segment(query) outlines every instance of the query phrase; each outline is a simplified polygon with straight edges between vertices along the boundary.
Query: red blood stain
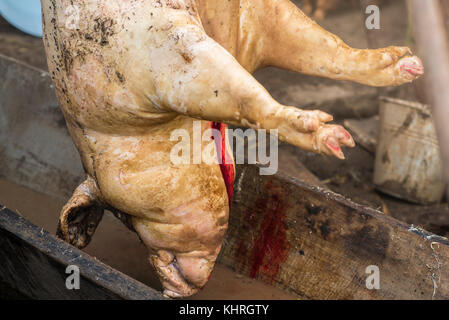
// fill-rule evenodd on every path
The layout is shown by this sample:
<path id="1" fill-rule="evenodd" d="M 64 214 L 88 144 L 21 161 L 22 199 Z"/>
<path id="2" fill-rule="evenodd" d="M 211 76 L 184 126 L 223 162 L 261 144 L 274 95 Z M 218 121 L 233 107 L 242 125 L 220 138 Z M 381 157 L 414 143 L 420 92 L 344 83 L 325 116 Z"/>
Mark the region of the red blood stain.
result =
<path id="1" fill-rule="evenodd" d="M 218 130 L 221 135 L 221 141 L 212 137 L 215 141 L 217 149 L 217 155 L 220 162 L 220 167 L 223 178 L 225 183 L 228 196 L 229 206 L 230 208 L 231 204 L 233 195 L 233 188 L 235 177 L 235 169 L 233 164 L 226 164 L 225 159 L 232 159 L 232 156 L 228 152 L 226 145 L 226 133 L 227 125 L 217 122 L 212 122 L 212 129 Z"/>
<path id="2" fill-rule="evenodd" d="M 287 238 L 285 224 L 285 209 L 282 205 L 277 196 L 273 195 L 269 200 L 270 206 L 267 211 L 262 213 L 264 216 L 259 229 L 259 234 L 255 242 L 251 253 L 252 257 L 252 264 L 250 273 L 250 277 L 254 278 L 260 273 L 273 281 L 278 274 L 281 264 L 285 262 L 288 257 L 289 245 Z"/>
<path id="3" fill-rule="evenodd" d="M 260 276 L 271 282 L 275 280 L 283 263 L 287 260 L 290 247 L 286 232 L 286 204 L 282 197 L 276 192 L 271 183 L 268 183 L 267 188 L 271 194 L 257 201 L 253 209 L 248 212 L 244 220 L 249 224 L 252 230 L 258 230 L 258 234 L 253 243 L 249 244 L 243 243 L 238 244 L 235 254 L 238 261 L 248 261 L 250 266 L 250 277 L 254 278 Z M 260 223 L 255 225 L 253 220 L 258 215 L 263 215 Z"/>

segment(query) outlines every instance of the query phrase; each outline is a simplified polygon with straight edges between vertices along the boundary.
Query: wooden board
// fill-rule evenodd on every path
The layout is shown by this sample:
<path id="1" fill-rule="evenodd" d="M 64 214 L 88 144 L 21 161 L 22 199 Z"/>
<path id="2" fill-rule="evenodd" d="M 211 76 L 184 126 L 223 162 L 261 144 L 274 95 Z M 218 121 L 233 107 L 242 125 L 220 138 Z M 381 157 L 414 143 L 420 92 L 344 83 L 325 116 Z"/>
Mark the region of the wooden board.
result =
<path id="1" fill-rule="evenodd" d="M 6 208 L 2 208 L 0 212 L 0 254 L 2 258 L 0 265 L 0 298 L 31 299 L 121 299 L 146 300 L 163 299 L 160 293 L 117 271 L 51 235 L 47 232 L 29 222 Z M 65 274 L 68 265 L 77 265 L 80 272 L 80 290 L 67 290 L 66 285 L 66 279 L 71 274 Z"/>
<path id="2" fill-rule="evenodd" d="M 25 64 L 0 54 L 0 175 L 11 181 L 58 198 L 67 198 L 85 177 L 78 153 L 69 134 L 48 73 Z"/>
<path id="3" fill-rule="evenodd" d="M 239 166 L 228 235 L 219 261 L 237 272 L 287 290 L 303 298 L 314 299 L 449 299 L 449 239 L 436 236 L 418 228 L 400 222 L 372 209 L 358 205 L 330 191 L 308 185 L 300 181 L 280 175 L 272 176 L 260 176 L 256 166 Z M 366 286 L 366 268 L 371 265 L 378 266 L 380 273 L 380 290 L 368 290 Z"/>

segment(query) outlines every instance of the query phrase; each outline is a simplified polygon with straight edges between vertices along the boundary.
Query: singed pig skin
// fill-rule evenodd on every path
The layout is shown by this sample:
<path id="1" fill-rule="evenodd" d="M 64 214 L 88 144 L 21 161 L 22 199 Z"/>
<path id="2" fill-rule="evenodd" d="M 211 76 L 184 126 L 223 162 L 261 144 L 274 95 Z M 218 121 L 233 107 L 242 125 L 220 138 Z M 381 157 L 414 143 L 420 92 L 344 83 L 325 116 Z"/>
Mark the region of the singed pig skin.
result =
<path id="1" fill-rule="evenodd" d="M 202 132 L 211 129 L 211 120 L 253 128 L 279 129 L 279 138 L 298 147 L 318 153 L 344 158 L 341 147 L 355 145 L 349 133 L 341 126 L 328 124 L 333 117 L 321 111 L 306 111 L 279 104 L 250 74 L 257 69 L 270 65 L 318 76 L 353 81 L 375 86 L 396 85 L 412 81 L 423 73 L 419 58 L 411 57 L 408 49 L 395 47 L 376 50 L 359 50 L 348 47 L 337 37 L 323 30 L 287 0 L 78 0 L 41 0 L 43 9 L 44 38 L 49 68 L 70 133 L 79 152 L 88 178 L 76 191 L 62 211 L 58 233 L 65 240 L 81 248 L 88 244 L 105 208 L 110 209 L 138 234 L 150 251 L 150 262 L 159 274 L 166 296 L 181 297 L 192 295 L 205 285 L 212 270 L 227 228 L 229 208 L 226 186 L 219 166 L 207 164 L 175 165 L 170 161 L 170 151 L 178 141 L 169 141 L 172 131 L 184 128 L 193 138 L 193 121 L 201 119 Z M 205 149 L 212 139 L 202 141 Z"/>

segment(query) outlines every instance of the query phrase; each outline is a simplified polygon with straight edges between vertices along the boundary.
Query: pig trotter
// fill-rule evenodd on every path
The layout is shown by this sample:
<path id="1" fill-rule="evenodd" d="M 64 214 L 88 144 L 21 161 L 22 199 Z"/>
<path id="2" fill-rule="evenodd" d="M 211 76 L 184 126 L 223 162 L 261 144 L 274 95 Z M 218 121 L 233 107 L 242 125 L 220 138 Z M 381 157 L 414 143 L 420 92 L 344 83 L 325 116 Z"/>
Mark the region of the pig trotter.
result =
<path id="1" fill-rule="evenodd" d="M 398 65 L 404 76 L 408 78 L 408 80 L 412 81 L 416 79 L 424 74 L 424 68 L 422 62 L 418 57 L 414 56 L 411 56 L 403 58 L 399 61 Z"/>
<path id="2" fill-rule="evenodd" d="M 336 125 L 325 125 L 317 131 L 316 138 L 316 147 L 320 153 L 337 157 L 339 159 L 344 160 L 345 157 L 342 151 L 341 146 L 354 147 L 355 143 L 352 137 L 342 126 Z"/>
<path id="3" fill-rule="evenodd" d="M 103 216 L 104 210 L 98 201 L 95 195 L 96 191 L 96 187 L 93 179 L 88 179 L 78 187 L 71 198 L 61 211 L 57 232 L 57 236 L 67 242 L 80 249 L 86 247 L 90 242 Z"/>
<path id="4" fill-rule="evenodd" d="M 157 273 L 159 277 L 164 288 L 164 295 L 171 298 L 179 298 L 193 295 L 200 289 L 195 287 L 191 284 L 189 284 L 180 271 L 178 264 L 174 255 L 165 250 L 161 250 L 156 254 L 150 256 L 150 261 Z"/>
<path id="5" fill-rule="evenodd" d="M 167 250 L 160 250 L 155 254 L 150 254 L 150 262 L 155 269 L 159 277 L 164 288 L 164 295 L 171 298 L 181 298 L 193 295 L 206 285 L 212 271 L 218 251 L 212 256 L 204 252 L 178 253 L 175 255 Z"/>

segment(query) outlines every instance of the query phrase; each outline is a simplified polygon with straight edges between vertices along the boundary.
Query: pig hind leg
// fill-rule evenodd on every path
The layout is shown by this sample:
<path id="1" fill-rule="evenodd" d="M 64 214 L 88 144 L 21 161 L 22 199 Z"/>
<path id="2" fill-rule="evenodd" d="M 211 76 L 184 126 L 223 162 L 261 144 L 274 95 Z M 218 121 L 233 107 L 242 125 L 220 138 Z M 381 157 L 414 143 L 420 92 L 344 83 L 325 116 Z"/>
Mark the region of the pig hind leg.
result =
<path id="1" fill-rule="evenodd" d="M 88 179 L 79 186 L 75 191 L 73 195 L 63 208 L 60 215 L 57 231 L 57 236 L 67 242 L 81 249 L 87 246 L 90 242 L 104 214 L 104 209 L 95 197 L 96 189 L 95 184 L 92 179 Z"/>
<path id="2" fill-rule="evenodd" d="M 265 59 L 264 64 L 298 72 L 305 74 L 339 80 L 348 80 L 372 86 L 390 86 L 399 85 L 413 81 L 420 77 L 424 72 L 424 68 L 419 58 L 412 55 L 410 49 L 406 47 L 390 47 L 373 50 L 358 49 L 350 47 L 339 38 L 323 29 L 300 11 L 291 1 L 285 0 L 266 2 L 271 5 L 261 6 L 259 21 L 263 21 L 261 36 L 268 49 L 262 53 Z M 325 5 L 330 6 L 333 0 Z"/>

